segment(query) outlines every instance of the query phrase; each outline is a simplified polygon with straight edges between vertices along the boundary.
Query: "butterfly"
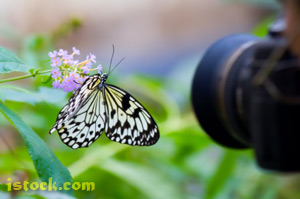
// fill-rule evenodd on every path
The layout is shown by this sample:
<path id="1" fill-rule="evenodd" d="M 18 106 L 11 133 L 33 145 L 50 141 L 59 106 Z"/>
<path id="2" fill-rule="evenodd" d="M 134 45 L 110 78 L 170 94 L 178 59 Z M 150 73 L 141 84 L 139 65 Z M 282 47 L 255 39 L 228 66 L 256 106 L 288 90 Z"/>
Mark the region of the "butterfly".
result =
<path id="1" fill-rule="evenodd" d="M 49 132 L 51 134 L 56 130 L 61 138 L 62 142 L 73 149 L 90 146 L 93 142 L 99 138 L 104 130 L 106 135 L 110 140 L 124 144 L 146 146 L 155 144 L 158 140 L 160 136 L 158 127 L 153 118 L 145 108 L 132 96 L 124 90 L 116 86 L 112 85 L 106 83 L 108 76 L 105 72 L 102 75 L 98 74 L 93 75 L 87 78 L 79 89 L 75 91 L 67 103 L 59 113 L 55 124 Z"/>

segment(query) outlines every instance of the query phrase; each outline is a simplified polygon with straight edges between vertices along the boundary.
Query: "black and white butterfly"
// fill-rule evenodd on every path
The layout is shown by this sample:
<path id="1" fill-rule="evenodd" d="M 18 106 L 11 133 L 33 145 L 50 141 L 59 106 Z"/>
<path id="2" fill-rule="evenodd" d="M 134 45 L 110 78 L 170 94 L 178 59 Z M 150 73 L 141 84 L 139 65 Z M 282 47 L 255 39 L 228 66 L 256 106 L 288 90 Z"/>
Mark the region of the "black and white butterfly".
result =
<path id="1" fill-rule="evenodd" d="M 127 92 L 120 88 L 106 83 L 108 75 L 104 73 L 103 75 L 97 74 L 93 75 L 87 78 L 80 88 L 76 91 L 69 100 L 67 105 L 65 105 L 59 113 L 55 124 L 50 131 L 50 134 L 57 130 L 61 139 L 65 144 L 74 149 L 90 146 L 93 142 L 99 138 L 104 130 L 106 135 L 110 140 L 124 144 L 146 146 L 155 144 L 159 138 L 159 132 L 158 127 L 152 117 L 144 107 L 133 97 Z"/>

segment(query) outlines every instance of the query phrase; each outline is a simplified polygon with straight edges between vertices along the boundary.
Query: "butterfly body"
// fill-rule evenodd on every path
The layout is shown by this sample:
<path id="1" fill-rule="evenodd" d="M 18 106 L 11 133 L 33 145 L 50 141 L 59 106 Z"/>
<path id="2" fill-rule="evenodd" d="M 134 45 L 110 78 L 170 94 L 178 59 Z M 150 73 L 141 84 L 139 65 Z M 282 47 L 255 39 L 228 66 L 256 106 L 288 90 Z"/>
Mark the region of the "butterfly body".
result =
<path id="1" fill-rule="evenodd" d="M 64 106 L 58 115 L 55 125 L 53 127 L 49 132 L 52 133 L 57 130 L 61 139 L 65 144 L 74 149 L 90 146 L 95 140 L 99 138 L 104 130 L 106 135 L 110 140 L 121 143 L 131 145 L 152 145 L 156 143 L 159 138 L 159 130 L 153 118 L 148 112 L 137 100 L 124 90 L 118 87 L 106 83 L 108 76 L 107 74 L 95 74 L 86 79 L 82 85 L 72 96 L 69 100 L 68 104 Z"/>

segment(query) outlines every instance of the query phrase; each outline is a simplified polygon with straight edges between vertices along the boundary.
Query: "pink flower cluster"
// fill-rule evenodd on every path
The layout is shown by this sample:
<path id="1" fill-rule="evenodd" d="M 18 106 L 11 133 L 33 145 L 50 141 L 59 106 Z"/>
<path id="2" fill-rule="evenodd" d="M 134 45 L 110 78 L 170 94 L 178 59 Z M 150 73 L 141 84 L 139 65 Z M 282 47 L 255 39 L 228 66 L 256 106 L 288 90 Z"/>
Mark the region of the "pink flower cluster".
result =
<path id="1" fill-rule="evenodd" d="M 57 89 L 61 89 L 66 92 L 71 92 L 76 90 L 81 87 L 82 83 L 87 79 L 89 72 L 97 70 L 100 75 L 103 67 L 100 65 L 96 68 L 92 68 L 92 64 L 96 62 L 96 56 L 92 54 L 87 55 L 86 60 L 79 62 L 78 60 L 74 60 L 74 55 L 80 55 L 80 51 L 73 46 L 73 50 L 72 54 L 68 54 L 69 51 L 61 49 L 58 51 L 49 52 L 48 54 L 51 59 L 51 65 L 53 68 L 51 72 L 52 76 L 54 80 L 53 87 Z"/>

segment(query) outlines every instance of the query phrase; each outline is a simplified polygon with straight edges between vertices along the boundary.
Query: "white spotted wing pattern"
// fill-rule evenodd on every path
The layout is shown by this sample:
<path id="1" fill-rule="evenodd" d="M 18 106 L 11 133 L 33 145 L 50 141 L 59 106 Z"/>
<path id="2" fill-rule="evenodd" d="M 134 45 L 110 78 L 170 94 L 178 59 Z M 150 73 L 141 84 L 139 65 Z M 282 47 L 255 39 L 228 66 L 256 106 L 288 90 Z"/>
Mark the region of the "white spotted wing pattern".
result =
<path id="1" fill-rule="evenodd" d="M 55 124 L 50 131 L 50 134 L 57 130 L 62 141 L 68 146 L 74 149 L 90 146 L 95 140 L 99 138 L 103 131 L 110 140 L 124 144 L 146 146 L 155 144 L 159 138 L 159 130 L 153 118 L 141 104 L 127 92 L 115 86 L 111 85 L 105 83 L 107 76 L 106 74 L 101 75 L 97 74 L 89 77 L 77 91 L 73 95 L 68 102 L 59 113 Z"/>

